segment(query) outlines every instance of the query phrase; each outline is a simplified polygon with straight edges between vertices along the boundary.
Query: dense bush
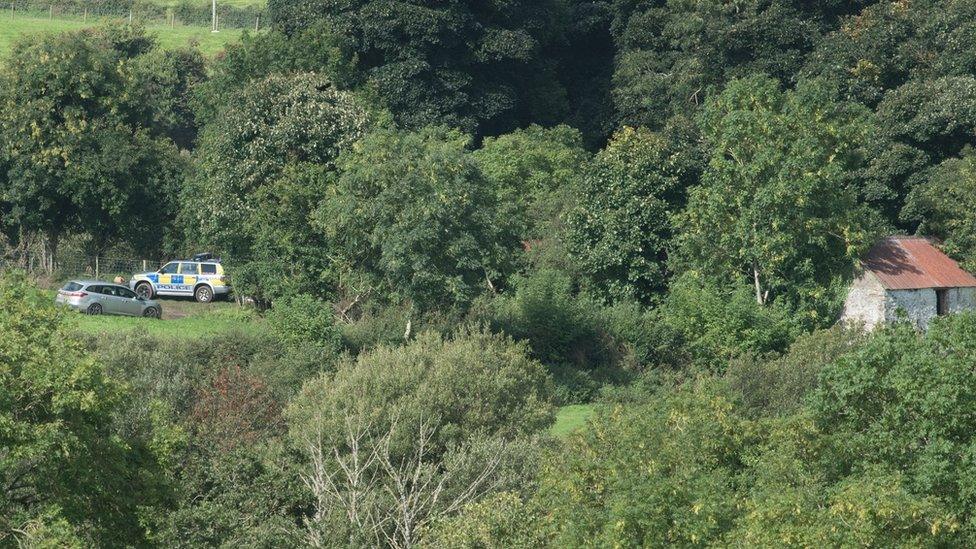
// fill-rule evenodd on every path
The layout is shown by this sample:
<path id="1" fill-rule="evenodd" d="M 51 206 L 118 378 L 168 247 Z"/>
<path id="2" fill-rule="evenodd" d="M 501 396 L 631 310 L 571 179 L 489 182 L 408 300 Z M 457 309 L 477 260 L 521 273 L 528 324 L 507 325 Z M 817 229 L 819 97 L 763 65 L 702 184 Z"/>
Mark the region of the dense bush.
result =
<path id="1" fill-rule="evenodd" d="M 443 449 L 476 433 L 507 436 L 530 434 L 552 422 L 551 384 L 541 364 L 528 357 L 525 348 L 507 338 L 473 330 L 462 330 L 450 338 L 428 332 L 400 347 L 382 346 L 353 358 L 343 358 L 334 374 L 325 374 L 309 382 L 287 409 L 293 437 L 320 436 L 325 443 L 335 444 L 344 439 L 347 419 L 358 419 L 380 433 L 396 425 L 394 441 L 407 451 L 410 433 L 416 433 L 421 422 L 435 422 L 440 428 L 436 444 Z"/>
<path id="2" fill-rule="evenodd" d="M 722 370 L 735 356 L 785 351 L 799 330 L 796 320 L 786 308 L 778 305 L 760 306 L 749 287 L 723 287 L 692 276 L 683 276 L 673 284 L 667 299 L 662 306 L 663 322 L 681 337 L 684 348 L 699 368 Z"/>
<path id="3" fill-rule="evenodd" d="M 527 356 L 525 347 L 507 338 L 473 330 L 461 330 L 449 339 L 430 331 L 401 347 L 380 347 L 340 361 L 337 372 L 309 381 L 287 410 L 292 445 L 309 461 L 304 476 L 316 498 L 314 515 L 306 521 L 309 538 L 328 547 L 378 543 L 377 538 L 403 544 L 415 543 L 418 530 L 453 514 L 476 495 L 524 489 L 535 470 L 536 445 L 525 438 L 552 423 L 551 383 L 542 366 Z"/>
<path id="4" fill-rule="evenodd" d="M 158 461 L 167 459 L 152 452 L 149 439 L 118 432 L 112 419 L 125 405 L 126 395 L 120 382 L 108 375 L 103 367 L 85 350 L 62 311 L 54 308 L 48 298 L 28 283 L 21 274 L 0 275 L 0 356 L 0 544 L 89 546 L 94 545 L 137 545 L 145 543 L 147 533 L 142 526 L 166 503 L 167 485 Z"/>
<path id="5" fill-rule="evenodd" d="M 799 336 L 784 354 L 769 356 L 743 355 L 730 362 L 726 375 L 730 385 L 740 393 L 744 412 L 751 415 L 778 416 L 794 413 L 803 407 L 806 399 L 817 387 L 821 371 L 833 362 L 847 354 L 854 352 L 865 339 L 863 334 L 856 330 L 850 330 L 839 327 L 821 330 Z"/>
<path id="6" fill-rule="evenodd" d="M 636 374 L 657 367 L 675 368 L 685 364 L 678 334 L 661 320 L 656 313 L 643 309 L 636 303 L 621 302 L 610 307 L 586 295 L 574 292 L 571 277 L 558 271 L 543 269 L 513 280 L 511 295 L 496 298 L 474 309 L 473 316 L 489 323 L 492 327 L 528 344 L 534 356 L 548 367 L 556 382 L 558 403 L 588 402 L 603 385 L 626 382 Z"/>

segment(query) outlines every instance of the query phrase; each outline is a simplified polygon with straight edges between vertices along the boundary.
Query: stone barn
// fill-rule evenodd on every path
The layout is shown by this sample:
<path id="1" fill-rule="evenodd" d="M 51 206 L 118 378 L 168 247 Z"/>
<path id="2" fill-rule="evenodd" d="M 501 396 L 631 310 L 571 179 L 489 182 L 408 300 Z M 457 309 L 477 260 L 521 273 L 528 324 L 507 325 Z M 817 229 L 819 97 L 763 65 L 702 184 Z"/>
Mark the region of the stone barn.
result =
<path id="1" fill-rule="evenodd" d="M 933 318 L 955 312 L 976 309 L 976 277 L 963 270 L 958 264 L 938 249 L 931 240 L 923 237 L 893 236 L 885 239 L 874 246 L 862 260 L 860 275 L 852 284 L 844 305 L 841 322 L 860 323 L 869 331 L 880 324 L 889 323 L 904 316 L 921 329 L 925 329 Z"/>

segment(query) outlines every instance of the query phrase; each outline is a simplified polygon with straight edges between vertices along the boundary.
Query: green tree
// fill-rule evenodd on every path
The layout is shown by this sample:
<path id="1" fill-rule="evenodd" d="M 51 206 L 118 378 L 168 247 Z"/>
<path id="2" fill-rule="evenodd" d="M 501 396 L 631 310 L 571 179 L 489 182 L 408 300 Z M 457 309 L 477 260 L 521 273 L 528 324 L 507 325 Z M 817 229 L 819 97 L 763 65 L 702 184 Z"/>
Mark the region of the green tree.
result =
<path id="1" fill-rule="evenodd" d="M 976 88 L 972 74 L 976 64 L 972 53 L 976 47 L 968 24 L 976 14 L 973 3 L 936 0 L 908 2 L 879 2 L 865 9 L 823 40 L 809 60 L 802 73 L 828 79 L 837 85 L 840 99 L 857 101 L 876 111 L 876 130 L 865 144 L 869 162 L 861 178 L 861 192 L 864 198 L 881 210 L 890 222 L 912 232 L 926 218 L 910 198 L 914 189 L 927 183 L 932 174 L 931 168 L 956 155 L 973 140 Z"/>
<path id="2" fill-rule="evenodd" d="M 369 112 L 352 94 L 336 90 L 328 79 L 307 72 L 290 76 L 274 75 L 251 84 L 231 98 L 214 122 L 204 128 L 197 153 L 197 169 L 184 192 L 182 218 L 188 236 L 195 244 L 212 248 L 237 260 L 235 276 L 241 274 L 242 289 L 262 300 L 288 293 L 291 285 L 327 294 L 331 289 L 319 279 L 327 267 L 329 250 L 311 229 L 310 212 L 325 192 L 328 173 L 333 170 L 337 156 L 365 133 L 372 121 Z"/>
<path id="3" fill-rule="evenodd" d="M 857 148 L 870 130 L 868 113 L 856 106 L 833 103 L 831 89 L 816 82 L 802 82 L 795 91 L 782 91 L 776 81 L 762 76 L 734 81 L 706 107 L 701 121 L 711 158 L 699 185 L 690 189 L 687 208 L 677 219 L 680 229 L 676 269 L 713 277 L 723 283 L 750 284 L 760 306 L 781 298 L 799 311 L 804 322 L 819 324 L 833 321 L 830 309 L 835 297 L 829 290 L 839 277 L 850 276 L 855 258 L 870 244 L 877 224 L 871 210 L 860 204 L 850 174 L 861 164 Z"/>
<path id="4" fill-rule="evenodd" d="M 316 226 L 325 234 L 338 261 L 349 270 L 364 273 L 376 296 L 408 301 L 421 311 L 446 305 L 467 304 L 477 293 L 491 288 L 504 272 L 518 244 L 514 232 L 500 214 L 498 200 L 466 147 L 469 139 L 455 131 L 438 128 L 429 128 L 418 132 L 408 133 L 384 129 L 375 132 L 345 151 L 339 160 L 339 175 L 315 215 Z"/>
<path id="5" fill-rule="evenodd" d="M 423 422 L 434 422 L 439 426 L 434 454 L 442 454 L 450 446 L 474 436 L 497 435 L 510 438 L 533 433 L 548 426 L 553 420 L 551 381 L 540 363 L 528 357 L 526 347 L 506 337 L 479 331 L 462 329 L 450 339 L 427 331 L 402 347 L 382 346 L 353 358 L 342 359 L 335 373 L 327 373 L 309 381 L 286 411 L 292 435 L 298 440 L 312 434 L 320 436 L 327 445 L 344 443 L 348 418 L 357 419 L 370 426 L 373 435 L 380 435 L 394 427 L 393 438 L 394 456 L 406 456 L 413 448 L 413 437 Z"/>
<path id="6" fill-rule="evenodd" d="M 16 235 L 43 234 L 54 251 L 67 230 L 88 233 L 96 253 L 121 239 L 143 249 L 159 249 L 159 227 L 171 220 L 175 211 L 175 196 L 183 166 L 173 142 L 167 137 L 167 124 L 156 123 L 166 115 L 161 101 L 148 104 L 142 101 L 153 94 L 139 60 L 155 43 L 139 30 L 126 28 L 120 31 L 104 29 L 59 34 L 19 42 L 0 73 L 0 208 L 6 233 Z"/>
<path id="7" fill-rule="evenodd" d="M 474 156 L 489 185 L 497 191 L 500 208 L 511 210 L 502 213 L 516 228 L 518 236 L 539 261 L 559 264 L 566 269 L 571 268 L 565 255 L 564 232 L 564 213 L 572 207 L 577 176 L 590 155 L 584 149 L 580 132 L 565 125 L 547 129 L 534 125 L 528 128 L 493 138 L 485 139 L 481 148 L 474 152 Z"/>
<path id="8" fill-rule="evenodd" d="M 943 240 L 942 249 L 950 255 L 962 261 L 964 266 L 971 270 L 976 268 L 976 206 L 973 202 L 976 191 L 976 155 L 971 148 L 966 148 L 961 157 L 947 160 L 935 168 L 925 184 L 914 189 L 910 199 L 915 205 L 924 220 L 919 229 L 921 233 L 935 236 Z"/>
<path id="9" fill-rule="evenodd" d="M 560 47 L 568 22 L 566 4 L 554 0 L 532 1 L 519 0 L 495 4 L 463 2 L 352 0 L 338 3 L 325 0 L 273 0 L 268 7 L 274 26 L 293 36 L 324 21 L 336 39 L 343 58 L 354 61 L 355 86 L 374 90 L 399 123 L 409 129 L 441 124 L 481 135 L 500 134 L 531 122 L 549 124 L 557 122 L 566 114 L 566 92 L 555 77 L 555 64 L 549 58 L 550 50 Z"/>
<path id="10" fill-rule="evenodd" d="M 738 506 L 742 496 L 737 493 L 735 479 L 741 468 L 741 454 L 749 435 L 749 429 L 734 412 L 731 399 L 716 388 L 704 386 L 677 390 L 643 404 L 612 408 L 597 414 L 585 430 L 571 439 L 543 470 L 538 497 L 544 504 L 555 535 L 550 546 L 625 546 L 629 547 L 704 544 L 716 542 L 739 513 Z"/>
<path id="11" fill-rule="evenodd" d="M 617 51 L 612 92 L 618 115 L 625 124 L 660 129 L 672 116 L 687 117 L 700 108 L 711 94 L 718 91 L 731 79 L 759 72 L 768 74 L 787 82 L 791 81 L 823 34 L 837 26 L 839 18 L 874 0 L 848 2 L 833 0 L 807 2 L 792 0 L 748 0 L 737 2 L 709 0 L 700 2 L 632 0 L 619 0 L 613 3 L 614 14 L 613 33 Z"/>
<path id="12" fill-rule="evenodd" d="M 48 297 L 27 283 L 22 275 L 10 274 L 0 276 L 0 297 L 5 305 L 0 312 L 0 511 L 0 542 L 7 545 L 24 542 L 78 545 L 139 545 L 147 539 L 143 527 L 159 510 L 164 491 L 154 457 L 140 440 L 123 438 L 114 428 L 113 415 L 123 403 L 124 396 L 120 384 L 105 375 L 101 366 L 85 352 L 83 342 L 73 335 L 63 311 L 53 308 Z M 30 539 L 18 538 L 17 530 Z"/>
<path id="13" fill-rule="evenodd" d="M 460 505 L 498 491 L 523 492 L 537 464 L 537 445 L 524 438 L 552 424 L 551 385 L 542 365 L 528 357 L 526 348 L 505 337 L 474 330 L 461 330 L 449 339 L 428 331 L 400 348 L 383 346 L 341 361 L 336 372 L 309 381 L 286 410 L 293 444 L 310 459 L 304 477 L 315 497 L 313 515 L 306 521 L 310 537 L 327 546 L 372 545 L 415 543 L 420 531 L 432 521 L 458 513 Z"/>
<path id="14" fill-rule="evenodd" d="M 682 205 L 685 184 L 695 175 L 695 163 L 688 153 L 661 136 L 644 129 L 625 128 L 616 134 L 606 148 L 598 153 L 584 170 L 576 200 L 579 204 L 568 215 L 570 254 L 577 267 L 598 294 L 612 300 L 635 298 L 647 304 L 665 289 L 668 279 L 666 264 L 667 252 L 673 232 L 670 216 Z"/>
<path id="15" fill-rule="evenodd" d="M 956 541 L 964 545 L 971 543 L 976 535 L 976 520 L 973 515 L 974 478 L 972 472 L 974 453 L 973 426 L 976 416 L 971 412 L 976 395 L 976 375 L 968 366 L 976 353 L 973 336 L 976 332 L 976 315 L 960 314 L 942 319 L 923 334 L 916 333 L 908 324 L 883 330 L 855 351 L 839 358 L 822 370 L 821 384 L 814 396 L 812 407 L 817 427 L 846 442 L 849 459 L 861 464 L 870 464 L 903 473 L 905 489 L 911 493 L 936 498 L 955 519 L 962 538 Z"/>
<path id="16" fill-rule="evenodd" d="M 820 430 L 808 415 L 798 415 L 772 423 L 760 446 L 743 460 L 748 467 L 742 486 L 749 493 L 742 505 L 742 512 L 733 529 L 726 534 L 725 541 L 730 546 L 848 546 L 937 547 L 958 544 L 958 522 L 935 495 L 914 493 L 907 475 L 896 469 L 874 465 L 852 465 L 845 437 L 834 437 Z"/>

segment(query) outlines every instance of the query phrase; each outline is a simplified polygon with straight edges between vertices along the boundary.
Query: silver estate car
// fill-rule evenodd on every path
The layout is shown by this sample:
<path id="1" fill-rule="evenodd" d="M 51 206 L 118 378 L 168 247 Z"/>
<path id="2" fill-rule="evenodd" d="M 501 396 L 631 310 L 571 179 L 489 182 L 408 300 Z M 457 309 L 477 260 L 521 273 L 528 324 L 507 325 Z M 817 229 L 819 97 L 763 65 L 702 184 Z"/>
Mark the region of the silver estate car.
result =
<path id="1" fill-rule="evenodd" d="M 56 303 L 90 315 L 113 314 L 154 318 L 160 318 L 162 314 L 162 307 L 158 302 L 138 296 L 131 290 L 121 285 L 98 281 L 71 280 L 59 290 L 55 299 Z"/>

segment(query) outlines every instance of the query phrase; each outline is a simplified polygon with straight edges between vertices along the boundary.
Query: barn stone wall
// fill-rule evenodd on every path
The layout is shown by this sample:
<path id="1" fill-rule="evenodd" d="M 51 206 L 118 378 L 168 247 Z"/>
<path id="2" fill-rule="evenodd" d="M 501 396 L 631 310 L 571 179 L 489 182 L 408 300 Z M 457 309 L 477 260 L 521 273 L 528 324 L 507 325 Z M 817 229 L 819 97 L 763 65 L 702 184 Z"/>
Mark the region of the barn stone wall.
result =
<path id="1" fill-rule="evenodd" d="M 871 272 L 866 272 L 853 282 L 844 304 L 841 321 L 846 324 L 859 324 L 869 331 L 885 321 L 886 317 L 885 312 L 886 293 L 884 288 L 875 276 Z"/>
<path id="2" fill-rule="evenodd" d="M 953 313 L 963 311 L 971 311 L 976 310 L 976 288 L 952 288 L 947 291 L 949 313 Z"/>
<path id="3" fill-rule="evenodd" d="M 935 289 L 927 289 L 897 290 L 887 290 L 885 304 L 885 320 L 890 323 L 905 318 L 921 329 L 927 329 L 929 322 L 937 316 L 937 295 Z"/>

